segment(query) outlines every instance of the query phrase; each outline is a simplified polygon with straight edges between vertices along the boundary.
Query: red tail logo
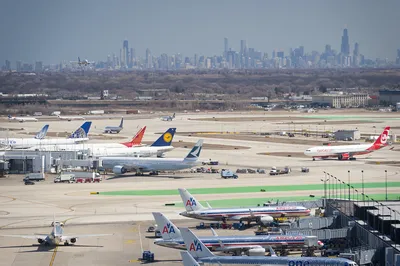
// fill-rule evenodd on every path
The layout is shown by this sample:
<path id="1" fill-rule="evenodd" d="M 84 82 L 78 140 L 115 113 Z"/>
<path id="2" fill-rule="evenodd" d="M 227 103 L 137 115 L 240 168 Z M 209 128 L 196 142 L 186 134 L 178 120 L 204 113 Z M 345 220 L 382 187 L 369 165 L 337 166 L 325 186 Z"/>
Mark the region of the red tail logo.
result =
<path id="1" fill-rule="evenodd" d="M 140 145 L 144 135 L 146 128 L 146 126 L 144 126 L 144 127 L 140 129 L 136 135 L 134 136 L 130 142 L 120 143 L 128 147 L 131 147 Z"/>
<path id="2" fill-rule="evenodd" d="M 387 142 L 390 129 L 390 127 L 386 127 L 383 132 L 378 138 L 375 142 L 374 145 L 386 145 Z"/>

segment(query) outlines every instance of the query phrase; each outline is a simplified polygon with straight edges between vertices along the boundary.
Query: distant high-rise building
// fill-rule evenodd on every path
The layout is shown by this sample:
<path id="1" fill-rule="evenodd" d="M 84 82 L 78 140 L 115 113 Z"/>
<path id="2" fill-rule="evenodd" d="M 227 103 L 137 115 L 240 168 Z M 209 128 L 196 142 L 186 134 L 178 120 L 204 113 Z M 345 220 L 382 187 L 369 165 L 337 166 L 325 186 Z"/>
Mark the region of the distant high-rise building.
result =
<path id="1" fill-rule="evenodd" d="M 5 63 L 5 69 L 6 71 L 10 71 L 11 69 L 11 62 L 8 60 L 6 60 Z"/>
<path id="2" fill-rule="evenodd" d="M 284 56 L 284 51 L 279 51 L 278 53 L 277 51 L 277 56 L 278 58 L 282 58 L 283 60 Z"/>
<path id="3" fill-rule="evenodd" d="M 42 72 L 43 70 L 43 63 L 42 61 L 38 61 L 36 62 L 35 63 L 35 72 Z"/>
<path id="4" fill-rule="evenodd" d="M 331 45 L 328 45 L 328 43 L 325 47 L 325 53 L 329 56 L 331 53 L 332 52 Z"/>
<path id="5" fill-rule="evenodd" d="M 196 53 L 194 56 L 194 60 L 193 65 L 196 66 L 198 65 L 198 56 Z"/>
<path id="6" fill-rule="evenodd" d="M 348 56 L 350 53 L 349 38 L 348 34 L 348 30 L 345 28 L 343 31 L 343 33 L 341 45 L 341 52 L 344 56 Z"/>
<path id="7" fill-rule="evenodd" d="M 129 62 L 129 53 L 128 40 L 124 40 L 123 43 L 123 59 L 121 61 L 123 60 L 124 64 L 122 64 L 126 67 L 128 66 Z"/>
<path id="8" fill-rule="evenodd" d="M 22 61 L 16 61 L 16 70 L 17 72 L 21 72 L 22 70 Z"/>
<path id="9" fill-rule="evenodd" d="M 299 49 L 299 55 L 300 57 L 304 57 L 304 46 L 300 46 Z"/>
<path id="10" fill-rule="evenodd" d="M 353 52 L 353 66 L 354 66 L 358 67 L 360 64 L 360 56 L 359 49 L 359 45 L 356 41 Z"/>
<path id="11" fill-rule="evenodd" d="M 117 65 L 120 67 L 122 67 L 122 60 L 123 62 L 122 55 L 122 49 L 120 49 L 120 53 L 119 60 Z"/>
<path id="12" fill-rule="evenodd" d="M 151 53 L 148 47 L 146 50 L 146 68 L 150 69 L 151 67 L 152 69 L 152 58 Z"/>
<path id="13" fill-rule="evenodd" d="M 130 57 L 129 64 L 129 68 L 132 68 L 134 64 L 134 49 L 132 48 L 130 48 Z"/>

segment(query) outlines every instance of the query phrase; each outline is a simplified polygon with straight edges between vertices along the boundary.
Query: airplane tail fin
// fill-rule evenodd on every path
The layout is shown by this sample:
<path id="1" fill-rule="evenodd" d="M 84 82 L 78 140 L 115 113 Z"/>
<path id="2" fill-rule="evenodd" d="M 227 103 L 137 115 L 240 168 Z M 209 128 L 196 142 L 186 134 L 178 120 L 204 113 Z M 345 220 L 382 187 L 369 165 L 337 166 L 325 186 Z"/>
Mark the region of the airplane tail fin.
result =
<path id="1" fill-rule="evenodd" d="M 197 160 L 199 158 L 200 154 L 200 153 L 202 149 L 203 140 L 199 140 L 188 154 L 185 158 L 185 160 Z"/>
<path id="2" fill-rule="evenodd" d="M 186 210 L 187 211 L 197 211 L 206 209 L 201 205 L 201 203 L 196 200 L 187 190 L 183 188 L 179 188 L 179 193 L 181 197 Z"/>
<path id="3" fill-rule="evenodd" d="M 35 136 L 34 138 L 37 139 L 44 139 L 47 133 L 49 126 L 47 123 Z"/>
<path id="4" fill-rule="evenodd" d="M 81 127 L 78 128 L 75 132 L 71 134 L 69 138 L 87 138 L 88 136 L 89 131 L 92 123 L 91 121 L 86 121 L 88 122 L 84 122 Z"/>
<path id="5" fill-rule="evenodd" d="M 182 258 L 183 266 L 200 266 L 200 264 L 192 257 L 188 251 L 181 251 L 180 253 Z"/>
<path id="6" fill-rule="evenodd" d="M 269 246 L 269 249 L 271 257 L 277 257 L 276 253 L 275 252 L 271 246 Z"/>
<path id="7" fill-rule="evenodd" d="M 386 127 L 382 133 L 376 140 L 373 144 L 373 146 L 380 146 L 378 147 L 386 146 L 387 144 L 388 137 L 390 129 L 390 127 Z"/>
<path id="8" fill-rule="evenodd" d="M 172 118 L 175 118 L 175 113 L 173 113 Z"/>
<path id="9" fill-rule="evenodd" d="M 176 131 L 176 128 L 169 128 L 166 132 L 157 139 L 151 146 L 153 147 L 158 146 L 156 147 L 165 146 L 170 146 L 173 139 L 174 135 Z"/>
<path id="10" fill-rule="evenodd" d="M 187 250 L 193 258 L 198 258 L 211 257 L 215 256 L 198 238 L 190 229 L 186 228 L 180 228 L 185 245 Z"/>
<path id="11" fill-rule="evenodd" d="M 12 119 L 12 116 L 10 115 L 8 115 L 8 119 Z"/>
<path id="12" fill-rule="evenodd" d="M 166 217 L 161 213 L 159 212 L 155 212 L 151 213 L 153 214 L 155 220 L 162 237 L 165 240 L 169 240 L 180 239 L 182 238 L 180 230 Z"/>
<path id="13" fill-rule="evenodd" d="M 122 116 L 121 121 L 119 127 L 122 128 L 123 128 L 123 118 Z"/>
<path id="14" fill-rule="evenodd" d="M 142 127 L 132 139 L 131 141 L 123 143 L 120 143 L 128 147 L 131 147 L 140 145 L 144 135 L 146 128 L 146 126 Z"/>

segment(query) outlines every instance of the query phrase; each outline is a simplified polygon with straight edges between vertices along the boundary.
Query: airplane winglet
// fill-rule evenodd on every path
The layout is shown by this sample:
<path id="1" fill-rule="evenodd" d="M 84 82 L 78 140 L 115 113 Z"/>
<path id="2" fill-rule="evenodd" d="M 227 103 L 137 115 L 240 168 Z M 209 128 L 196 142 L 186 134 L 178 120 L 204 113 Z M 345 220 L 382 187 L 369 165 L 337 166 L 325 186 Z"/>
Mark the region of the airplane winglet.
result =
<path id="1" fill-rule="evenodd" d="M 211 204 L 210 206 L 209 202 L 206 202 L 208 207 L 208 209 L 212 209 Z"/>
<path id="2" fill-rule="evenodd" d="M 218 235 L 212 227 L 210 227 L 211 230 L 213 235 L 217 237 Z"/>

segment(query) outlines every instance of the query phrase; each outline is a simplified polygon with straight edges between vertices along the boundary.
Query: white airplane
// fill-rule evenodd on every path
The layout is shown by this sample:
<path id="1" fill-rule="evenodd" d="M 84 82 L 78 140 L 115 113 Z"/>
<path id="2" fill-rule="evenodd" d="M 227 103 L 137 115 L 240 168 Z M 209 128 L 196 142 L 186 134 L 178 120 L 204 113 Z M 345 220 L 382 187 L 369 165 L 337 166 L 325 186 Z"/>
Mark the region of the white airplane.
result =
<path id="1" fill-rule="evenodd" d="M 73 63 L 77 64 L 81 66 L 82 65 L 86 66 L 92 64 L 94 64 L 94 62 L 90 62 L 86 59 L 85 59 L 81 61 L 80 58 L 81 57 L 78 57 L 78 61 L 71 61 L 71 63 Z"/>
<path id="2" fill-rule="evenodd" d="M 161 117 L 161 120 L 164 121 L 171 121 L 175 118 L 175 114 L 174 112 L 172 116 L 165 116 Z"/>
<path id="3" fill-rule="evenodd" d="M 160 171 L 174 171 L 191 168 L 199 164 L 198 160 L 202 147 L 203 140 L 199 140 L 185 158 L 152 158 L 130 157 L 101 157 L 102 166 L 107 169 L 112 169 L 113 173 L 118 174 L 123 174 L 129 171 L 135 170 L 137 174 L 147 172 L 153 173 L 157 173 Z"/>
<path id="4" fill-rule="evenodd" d="M 380 149 L 387 146 L 387 142 L 390 129 L 390 127 L 386 127 L 383 132 L 376 140 L 373 144 L 350 145 L 332 146 L 321 146 L 313 147 L 308 149 L 303 153 L 307 156 L 312 156 L 313 160 L 320 158 L 325 159 L 331 157 L 335 157 L 341 160 L 355 160 L 355 155 L 360 155 L 367 154 Z"/>
<path id="5" fill-rule="evenodd" d="M 260 224 L 267 225 L 274 221 L 274 218 L 283 217 L 293 217 L 310 216 L 310 210 L 302 206 L 274 206 L 272 207 L 268 206 L 245 208 L 213 208 L 208 205 L 208 208 L 203 207 L 199 201 L 185 189 L 179 188 L 179 192 L 186 210 L 179 214 L 183 216 L 202 220 L 223 221 L 223 222 L 230 221 L 249 221 L 247 222 L 255 221 Z"/>
<path id="6" fill-rule="evenodd" d="M 69 144 L 63 145 L 52 145 L 36 146 L 29 149 L 29 150 L 44 151 L 76 151 L 89 150 L 90 152 L 89 156 L 95 157 L 108 156 L 125 156 L 148 157 L 154 156 L 163 157 L 165 152 L 173 150 L 174 148 L 171 144 L 176 128 L 170 128 L 161 136 L 150 146 L 139 146 L 134 143 L 140 143 L 143 136 L 144 131 L 145 127 L 139 131 L 137 135 L 133 138 L 131 142 L 123 143 L 110 143 L 80 144 L 73 145 Z"/>
<path id="7" fill-rule="evenodd" d="M 42 145 L 47 146 L 45 145 L 68 144 L 72 144 L 84 142 L 89 140 L 88 135 L 92 122 L 86 122 L 74 132 L 67 138 L 64 139 L 60 138 L 59 139 L 53 138 L 49 139 L 31 138 L 12 138 L 0 139 L 0 146 L 5 147 L 17 149 L 28 149 Z M 40 132 L 38 135 L 42 133 Z"/>
<path id="8" fill-rule="evenodd" d="M 357 263 L 348 259 L 342 258 L 314 257 L 296 257 L 292 256 L 278 257 L 271 247 L 271 256 L 259 255 L 251 256 L 220 256 L 214 255 L 190 229 L 186 228 L 179 228 L 186 246 L 187 252 L 181 252 L 184 263 L 185 266 L 217 264 L 215 265 L 270 265 L 293 266 L 299 265 L 316 266 L 326 265 L 345 266 L 357 266 Z"/>
<path id="9" fill-rule="evenodd" d="M 36 122 L 40 121 L 36 118 L 32 117 L 13 117 L 10 115 L 8 115 L 8 118 L 11 122 L 12 120 L 17 121 L 23 123 L 21 122 L 26 122 L 31 121 Z"/>
<path id="10" fill-rule="evenodd" d="M 76 120 L 85 120 L 85 118 L 81 116 L 65 116 L 57 115 L 57 117 L 61 120 L 65 120 L 69 121 Z"/>
<path id="11" fill-rule="evenodd" d="M 0 236 L 5 237 L 12 237 L 30 239 L 36 239 L 40 245 L 41 244 L 42 244 L 46 246 L 54 245 L 58 245 L 62 243 L 67 246 L 71 243 L 73 244 L 76 243 L 76 240 L 81 238 L 94 237 L 109 236 L 114 234 L 96 234 L 74 235 L 64 235 L 64 232 L 62 226 L 60 222 L 53 221 L 54 222 L 52 224 L 53 228 L 50 234 L 45 234 L 23 235 L 0 235 Z"/>

